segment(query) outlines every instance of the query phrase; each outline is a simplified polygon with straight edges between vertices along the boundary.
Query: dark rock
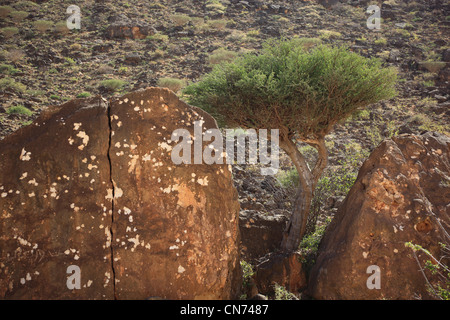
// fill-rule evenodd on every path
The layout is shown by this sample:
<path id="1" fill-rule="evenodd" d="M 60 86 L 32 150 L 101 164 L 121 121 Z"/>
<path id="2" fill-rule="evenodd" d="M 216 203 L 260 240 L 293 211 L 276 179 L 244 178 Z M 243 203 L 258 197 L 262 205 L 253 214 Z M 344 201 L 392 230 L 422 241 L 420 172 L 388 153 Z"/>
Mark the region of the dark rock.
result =
<path id="1" fill-rule="evenodd" d="M 127 53 L 124 59 L 124 63 L 130 65 L 138 65 L 142 60 L 141 56 L 139 54 L 135 53 Z"/>
<path id="2" fill-rule="evenodd" d="M 147 36 L 155 34 L 156 32 L 155 28 L 142 21 L 134 21 L 122 14 L 111 16 L 109 19 L 110 24 L 106 30 L 106 37 L 110 39 L 120 38 L 121 39 L 145 39 Z"/>
<path id="3" fill-rule="evenodd" d="M 279 210 L 274 210 L 271 214 L 267 214 L 254 210 L 244 210 L 240 212 L 239 219 L 239 225 L 241 236 L 241 249 L 246 261 L 251 261 L 256 259 L 279 248 L 282 238 L 283 231 L 288 220 L 289 211 Z"/>
<path id="4" fill-rule="evenodd" d="M 157 296 L 166 299 L 233 299 L 239 296 L 240 282 L 238 208 L 237 196 L 227 165 L 174 165 L 169 152 L 176 142 L 170 141 L 173 130 L 181 128 L 193 132 L 193 120 L 203 120 L 205 128 L 217 128 L 215 120 L 203 111 L 189 106 L 179 100 L 171 91 L 159 88 L 149 88 L 107 101 L 101 97 L 74 100 L 60 106 L 45 109 L 33 125 L 24 127 L 0 141 L 0 231 L 0 298 L 5 299 L 144 299 Z M 80 289 L 68 288 L 67 281 L 73 272 L 70 265 L 80 269 Z"/>
<path id="5" fill-rule="evenodd" d="M 306 275 L 303 269 L 302 258 L 301 254 L 297 252 L 293 252 L 291 253 L 271 253 L 261 258 L 261 262 L 256 266 L 255 277 L 255 282 L 260 293 L 271 296 L 274 296 L 274 285 L 275 283 L 285 288 L 290 292 L 297 293 L 306 288 Z"/>

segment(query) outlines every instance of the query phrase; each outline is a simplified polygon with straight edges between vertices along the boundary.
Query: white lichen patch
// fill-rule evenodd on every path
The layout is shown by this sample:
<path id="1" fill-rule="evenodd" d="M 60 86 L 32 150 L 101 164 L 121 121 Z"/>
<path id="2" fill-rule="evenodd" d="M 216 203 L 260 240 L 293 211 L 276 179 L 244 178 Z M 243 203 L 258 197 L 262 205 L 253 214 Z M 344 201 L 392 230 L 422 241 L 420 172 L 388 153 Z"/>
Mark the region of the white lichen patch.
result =
<path id="1" fill-rule="evenodd" d="M 116 187 L 115 190 L 114 198 L 118 198 L 122 197 L 123 193 L 123 190 L 120 188 Z"/>
<path id="2" fill-rule="evenodd" d="M 28 152 L 23 148 L 21 152 L 21 154 L 19 158 L 20 160 L 25 161 L 29 161 L 31 159 L 30 155 L 31 157 L 31 152 Z"/>
<path id="3" fill-rule="evenodd" d="M 208 177 L 206 176 L 203 178 L 199 178 L 197 179 L 197 183 L 203 186 L 207 186 L 208 184 Z"/>
<path id="4" fill-rule="evenodd" d="M 75 123 L 72 125 L 74 125 L 74 129 L 72 130 L 77 131 L 78 131 L 80 127 L 82 124 L 83 123 Z"/>
<path id="5" fill-rule="evenodd" d="M 142 160 L 145 161 L 150 161 L 151 160 L 151 156 L 150 155 L 146 153 L 143 157 L 142 155 Z"/>
<path id="6" fill-rule="evenodd" d="M 179 265 L 178 269 L 178 273 L 180 273 L 180 274 L 185 272 L 185 268 L 183 266 Z"/>
<path id="7" fill-rule="evenodd" d="M 2 198 L 6 197 L 8 194 L 7 192 L 3 192 L 1 195 Z"/>
<path id="8" fill-rule="evenodd" d="M 109 200 L 113 200 L 113 189 L 109 188 L 108 190 L 107 188 L 107 196 L 106 194 L 105 199 Z"/>
<path id="9" fill-rule="evenodd" d="M 28 181 L 28 184 L 35 185 L 33 186 L 38 186 L 38 184 L 35 179 L 34 177 L 33 179 Z"/>
<path id="10" fill-rule="evenodd" d="M 21 180 L 25 179 L 28 175 L 27 171 L 26 173 L 25 171 L 19 179 Z"/>
<path id="11" fill-rule="evenodd" d="M 163 143 L 158 143 L 158 146 L 163 149 L 169 152 L 172 150 L 172 147 L 165 142 L 161 142 Z"/>
<path id="12" fill-rule="evenodd" d="M 78 149 L 83 150 L 87 145 L 89 141 L 89 136 L 84 132 L 86 131 L 79 131 L 76 136 L 82 139 L 82 145 L 78 146 Z"/>

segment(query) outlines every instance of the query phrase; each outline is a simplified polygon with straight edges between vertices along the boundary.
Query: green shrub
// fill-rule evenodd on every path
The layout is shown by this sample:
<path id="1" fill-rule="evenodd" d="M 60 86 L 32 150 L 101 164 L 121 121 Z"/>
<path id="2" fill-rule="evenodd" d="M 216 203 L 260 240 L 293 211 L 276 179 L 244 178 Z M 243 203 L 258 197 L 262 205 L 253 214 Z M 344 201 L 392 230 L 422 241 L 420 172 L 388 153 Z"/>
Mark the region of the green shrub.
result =
<path id="1" fill-rule="evenodd" d="M 7 38 L 10 38 L 17 34 L 19 31 L 19 29 L 15 27 L 5 27 L 1 29 L 2 34 Z"/>
<path id="2" fill-rule="evenodd" d="M 40 32 L 43 33 L 47 32 L 53 25 L 53 23 L 52 21 L 42 20 L 37 20 L 32 23 L 35 29 Z"/>
<path id="3" fill-rule="evenodd" d="M 205 8 L 212 14 L 215 15 L 219 15 L 224 14 L 226 10 L 226 6 L 218 0 L 207 0 Z"/>
<path id="4" fill-rule="evenodd" d="M 13 11 L 9 14 L 15 22 L 20 22 L 24 19 L 29 15 L 29 13 L 25 11 Z"/>
<path id="5" fill-rule="evenodd" d="M 155 33 L 157 34 L 147 36 L 146 39 L 148 41 L 166 42 L 168 42 L 169 38 L 168 36 L 160 33 Z"/>
<path id="6" fill-rule="evenodd" d="M 110 91 L 117 91 L 121 89 L 125 86 L 126 83 L 127 82 L 119 79 L 107 79 L 109 80 L 105 80 L 101 81 L 100 85 L 106 89 Z"/>
<path id="7" fill-rule="evenodd" d="M 67 28 L 67 22 L 65 21 L 60 21 L 56 23 L 55 24 L 53 29 L 55 33 L 62 35 L 68 34 L 70 30 L 70 29 Z"/>
<path id="8" fill-rule="evenodd" d="M 282 286 L 277 283 L 274 283 L 274 286 L 275 300 L 297 300 L 297 299 L 293 293 L 289 292 L 286 288 Z"/>
<path id="9" fill-rule="evenodd" d="M 13 91 L 18 93 L 22 93 L 26 90 L 26 86 L 23 84 L 19 82 L 16 82 L 14 79 L 6 77 L 2 79 L 0 79 L 0 90 L 3 91 L 8 91 L 6 90 Z"/>
<path id="10" fill-rule="evenodd" d="M 6 18 L 10 12 L 12 12 L 14 10 L 11 6 L 5 5 L 1 6 L 0 7 L 0 18 Z"/>
<path id="11" fill-rule="evenodd" d="M 86 98 L 91 96 L 92 95 L 88 92 L 84 92 L 79 94 L 75 97 L 78 98 Z"/>
<path id="12" fill-rule="evenodd" d="M 375 46 L 376 45 L 384 46 L 387 45 L 387 39 L 385 38 L 378 38 L 380 39 L 376 39 L 374 42 Z"/>
<path id="13" fill-rule="evenodd" d="M 21 105 L 16 105 L 18 106 L 12 106 L 7 109 L 7 114 L 20 114 L 30 116 L 33 114 L 32 111 L 31 111 L 25 107 Z"/>
<path id="14" fill-rule="evenodd" d="M 334 39 L 340 38 L 343 35 L 339 32 L 328 30 L 320 30 L 319 33 L 319 38 L 323 40 Z"/>
<path id="15" fill-rule="evenodd" d="M 162 87 L 166 87 L 174 92 L 180 91 L 179 90 L 186 85 L 185 81 L 180 79 L 166 77 L 164 78 L 160 78 L 157 83 L 158 83 L 158 86 Z"/>
<path id="16" fill-rule="evenodd" d="M 219 64 L 223 62 L 229 62 L 233 60 L 237 57 L 238 54 L 236 52 L 227 50 L 222 48 L 221 48 L 214 51 L 209 55 L 208 59 L 210 64 L 212 65 Z"/>
<path id="17" fill-rule="evenodd" d="M 220 30 L 224 30 L 228 22 L 227 20 L 223 19 L 219 19 L 215 20 L 209 20 L 207 23 L 208 26 L 214 29 Z"/>
<path id="18" fill-rule="evenodd" d="M 190 17 L 188 15 L 180 14 L 173 14 L 175 15 L 170 15 L 169 18 L 173 21 L 176 26 L 182 26 L 186 24 L 190 21 Z"/>
<path id="19" fill-rule="evenodd" d="M 0 72 L 1 74 L 12 75 L 18 72 L 20 71 L 14 67 L 14 66 L 6 64 L 0 64 Z"/>

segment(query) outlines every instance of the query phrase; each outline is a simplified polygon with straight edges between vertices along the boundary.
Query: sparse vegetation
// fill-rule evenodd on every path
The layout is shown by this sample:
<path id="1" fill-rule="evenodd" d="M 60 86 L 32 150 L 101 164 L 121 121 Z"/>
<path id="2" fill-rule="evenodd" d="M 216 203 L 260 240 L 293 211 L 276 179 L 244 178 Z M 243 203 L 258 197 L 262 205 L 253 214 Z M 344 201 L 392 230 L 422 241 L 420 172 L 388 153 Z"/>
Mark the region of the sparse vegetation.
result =
<path id="1" fill-rule="evenodd" d="M 0 79 L 0 91 L 12 91 L 17 93 L 21 93 L 25 92 L 26 88 L 27 87 L 23 84 L 19 82 L 16 82 L 14 79 L 6 77 L 2 79 Z"/>
<path id="2" fill-rule="evenodd" d="M 225 62 L 229 62 L 233 60 L 237 57 L 237 53 L 232 51 L 227 50 L 223 48 L 221 48 L 214 51 L 209 55 L 208 59 L 210 64 L 213 65 L 219 64 Z"/>
<path id="3" fill-rule="evenodd" d="M 106 90 L 114 92 L 117 91 L 121 90 L 125 85 L 126 83 L 127 82 L 119 79 L 107 79 L 109 80 L 105 80 L 101 81 L 100 86 L 104 87 Z"/>
<path id="4" fill-rule="evenodd" d="M 31 111 L 25 107 L 21 105 L 15 105 L 17 106 L 12 106 L 7 109 L 7 114 L 17 114 L 30 116 L 32 115 L 32 111 Z"/>
<path id="5" fill-rule="evenodd" d="M 10 38 L 19 33 L 19 29 L 15 27 L 5 27 L 0 29 L 1 32 L 6 38 Z"/>
<path id="6" fill-rule="evenodd" d="M 34 21 L 33 24 L 34 27 L 38 32 L 43 33 L 47 32 L 55 24 L 51 21 L 43 20 L 36 20 L 38 21 Z"/>
<path id="7" fill-rule="evenodd" d="M 164 77 L 166 78 L 160 78 L 158 81 L 158 86 L 163 87 L 165 87 L 173 91 L 174 92 L 178 92 L 181 88 L 185 86 L 185 81 L 180 79 L 168 77 Z"/>

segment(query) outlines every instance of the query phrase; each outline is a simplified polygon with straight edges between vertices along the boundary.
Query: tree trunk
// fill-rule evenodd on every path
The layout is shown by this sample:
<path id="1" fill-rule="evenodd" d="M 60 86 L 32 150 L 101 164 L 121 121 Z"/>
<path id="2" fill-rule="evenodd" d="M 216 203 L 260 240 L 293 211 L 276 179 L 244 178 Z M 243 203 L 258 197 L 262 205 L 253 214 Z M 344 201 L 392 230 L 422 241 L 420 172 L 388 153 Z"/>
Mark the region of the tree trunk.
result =
<path id="1" fill-rule="evenodd" d="M 297 249 L 306 231 L 307 222 L 314 191 L 318 180 L 327 164 L 327 152 L 323 139 L 315 141 L 307 142 L 318 150 L 318 160 L 313 170 L 310 170 L 305 159 L 298 149 L 295 143 L 289 139 L 281 139 L 280 146 L 288 155 L 296 167 L 299 177 L 299 186 L 295 197 L 292 214 L 289 222 L 284 232 L 281 249 L 285 251 L 292 251 Z"/>

